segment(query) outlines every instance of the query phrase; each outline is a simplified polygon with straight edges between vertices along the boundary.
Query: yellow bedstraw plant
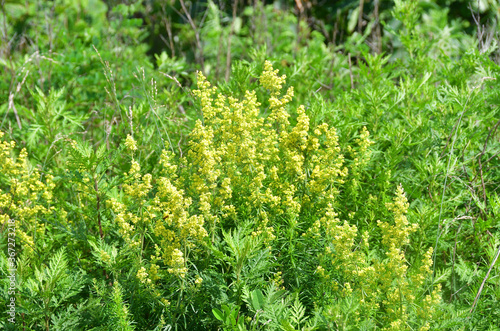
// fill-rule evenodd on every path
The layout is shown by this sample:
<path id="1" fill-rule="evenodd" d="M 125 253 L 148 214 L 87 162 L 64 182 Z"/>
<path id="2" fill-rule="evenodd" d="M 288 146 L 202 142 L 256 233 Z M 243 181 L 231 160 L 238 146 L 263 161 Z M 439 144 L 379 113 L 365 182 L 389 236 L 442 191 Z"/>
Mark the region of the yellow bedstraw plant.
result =
<path id="1" fill-rule="evenodd" d="M 264 70 L 260 78 L 261 85 L 271 93 L 268 100 L 270 114 L 266 117 L 262 116 L 255 91 L 247 91 L 242 101 L 216 93 L 216 88 L 211 86 L 202 74 L 198 73 L 198 89 L 193 92 L 200 100 L 203 119 L 198 121 L 192 133 L 188 158 L 190 180 L 189 189 L 194 195 L 206 220 L 212 221 L 212 230 L 220 220 L 229 220 L 236 223 L 245 219 L 251 219 L 256 225 L 255 234 L 263 234 L 269 241 L 274 238 L 274 223 L 278 217 L 298 218 L 302 208 L 322 205 L 336 194 L 338 185 L 342 183 L 347 172 L 339 147 L 335 129 L 325 124 L 310 130 L 308 117 L 302 105 L 297 110 L 297 123 L 290 131 L 289 113 L 286 108 L 293 96 L 293 87 L 288 88 L 285 94 L 281 95 L 282 86 L 285 82 L 285 76 L 278 76 L 278 71 L 273 69 L 270 62 L 266 62 Z"/>
<path id="2" fill-rule="evenodd" d="M 242 101 L 218 94 L 216 88 L 211 86 L 202 74 L 198 73 L 198 90 L 193 91 L 200 101 L 203 119 L 197 122 L 191 137 L 188 165 L 190 181 L 188 190 L 206 219 L 212 221 L 211 232 L 221 220 L 223 226 L 251 219 L 255 228 L 254 235 L 264 236 L 269 243 L 275 239 L 275 231 L 287 219 L 307 221 L 303 216 L 307 214 L 325 215 L 319 222 L 306 224 L 305 236 L 315 234 L 325 243 L 324 265 L 318 268 L 325 274 L 340 275 L 341 284 L 330 278 L 329 287 L 339 289 L 338 296 L 360 300 L 365 317 L 377 315 L 377 311 L 386 313 L 381 323 L 389 329 L 398 330 L 407 328 L 410 322 L 420 326 L 425 330 L 439 301 L 439 287 L 425 296 L 425 281 L 429 279 L 432 249 L 426 253 L 419 269 L 409 271 L 404 253 L 410 234 L 416 230 L 416 225 L 410 225 L 405 215 L 408 205 L 401 186 L 393 203 L 386 207 L 394 214 L 394 224 L 379 222 L 385 256 L 377 256 L 369 247 L 369 234 L 365 232 L 360 237 L 356 226 L 339 220 L 334 210 L 335 200 L 348 174 L 335 129 L 325 123 L 310 129 L 309 119 L 303 106 L 298 106 L 296 124 L 292 127 L 286 107 L 293 97 L 293 87 L 288 88 L 285 94 L 280 95 L 285 79 L 267 61 L 259 83 L 271 93 L 268 100 L 270 114 L 266 117 L 261 115 L 255 92 L 247 91 Z M 358 187 L 359 174 L 368 163 L 370 156 L 369 147 L 372 143 L 367 128 L 362 128 L 359 138 L 347 150 L 353 156 L 350 191 Z"/>
<path id="3" fill-rule="evenodd" d="M 98 165 L 81 166 L 81 180 L 74 181 L 77 203 L 83 211 L 84 204 L 95 206 L 92 213 L 81 216 L 87 221 L 91 218 L 98 218 L 100 243 L 91 245 L 102 264 L 114 277 L 112 264 L 123 254 L 134 254 L 133 276 L 172 319 L 184 309 L 183 292 L 198 291 L 204 284 L 202 268 L 196 265 L 198 260 L 209 264 L 220 263 L 220 252 L 209 253 L 215 243 L 232 238 L 227 231 L 250 226 L 245 235 L 253 236 L 262 249 L 268 248 L 278 257 L 276 270 L 268 270 L 267 280 L 288 291 L 296 291 L 290 280 L 290 262 L 283 248 L 291 244 L 302 250 L 302 269 L 315 283 L 312 288 L 322 288 L 324 295 L 310 295 L 319 313 L 337 326 L 339 320 L 355 324 L 367 319 L 375 319 L 378 325 L 389 330 L 402 330 L 414 326 L 427 331 L 440 299 L 439 286 L 433 290 L 429 283 L 432 250 L 427 251 L 413 269 L 406 260 L 405 250 L 416 227 L 405 216 L 408 206 L 402 187 L 398 188 L 394 202 L 385 206 L 395 216 L 393 221 L 379 221 L 376 234 L 358 233 L 354 213 L 349 213 L 349 221 L 338 219 L 339 197 L 348 189 L 352 194 L 360 185 L 360 175 L 369 162 L 371 142 L 367 128 L 362 128 L 359 136 L 346 152 L 353 158 L 349 164 L 344 157 L 335 128 L 325 123 L 312 127 L 304 105 L 289 113 L 294 91 L 291 86 L 282 94 L 286 80 L 266 61 L 259 83 L 268 93 L 267 100 L 258 100 L 256 91 L 246 91 L 242 100 L 220 94 L 200 72 L 194 94 L 199 100 L 202 114 L 189 136 L 188 151 L 181 156 L 176 155 L 166 147 L 159 157 L 159 166 L 150 173 L 143 173 L 140 162 L 136 158 L 138 146 L 131 134 L 123 141 L 130 161 L 130 168 L 122 177 L 121 185 L 112 188 L 109 180 L 97 172 Z M 20 224 L 15 233 L 22 239 L 24 249 L 31 250 L 38 235 L 44 236 L 44 224 L 37 216 L 52 213 L 51 201 L 54 184 L 51 175 L 42 176 L 29 163 L 24 149 L 16 159 L 13 154 L 14 142 L 0 142 L 0 222 L 3 228 L 11 218 Z M 126 246 L 118 248 L 105 243 L 105 238 L 113 230 Z M 72 141 L 71 148 L 81 156 L 94 154 L 90 151 Z M 354 301 L 359 304 L 351 315 L 342 308 L 345 303 Z M 57 213 L 64 224 L 71 224 L 62 208 Z M 371 249 L 372 235 L 381 238 L 377 249 Z M 105 160 L 105 154 L 98 151 L 96 160 Z M 378 203 L 375 196 L 369 203 Z M 82 162 L 94 160 L 90 156 Z M 269 108 L 262 112 L 264 103 Z"/>
<path id="4" fill-rule="evenodd" d="M 16 243 L 19 248 L 18 255 L 23 250 L 29 253 L 34 251 L 35 245 L 35 240 L 42 239 L 45 235 L 45 222 L 40 218 L 54 212 L 55 208 L 51 204 L 53 196 L 52 192 L 55 186 L 52 175 L 48 174 L 42 177 L 37 169 L 29 163 L 26 150 L 22 149 L 16 159 L 14 152 L 15 142 L 2 141 L 4 133 L 0 131 L 0 225 L 3 231 L 5 230 L 8 222 L 15 224 L 15 231 L 16 237 L 21 241 Z M 63 212 L 60 217 L 65 217 Z"/>
<path id="5" fill-rule="evenodd" d="M 346 222 L 341 222 L 330 205 L 320 222 L 325 234 L 325 239 L 330 243 L 325 246 L 325 251 L 322 256 L 323 264 L 317 267 L 317 271 L 325 286 L 337 290 L 339 299 L 336 304 L 331 305 L 330 312 L 332 319 L 342 319 L 340 302 L 354 301 L 360 303 L 360 307 L 351 318 L 356 324 L 376 314 L 383 312 L 382 317 L 383 324 L 387 330 L 403 330 L 410 329 L 410 322 L 420 326 L 419 330 L 429 330 L 429 324 L 432 320 L 440 301 L 440 285 L 436 286 L 430 293 L 426 294 L 426 281 L 431 277 L 432 255 L 432 247 L 425 253 L 419 268 L 409 270 L 404 251 L 411 233 L 417 230 L 417 225 L 409 223 L 405 215 L 408 208 L 408 203 L 401 186 L 399 186 L 393 203 L 386 204 L 388 209 L 394 216 L 394 222 L 387 222 L 377 221 L 382 235 L 382 257 L 369 250 L 369 236 L 366 231 L 359 237 L 357 227 Z"/>
<path id="6" fill-rule="evenodd" d="M 143 265 L 136 274 L 143 284 L 154 285 L 153 281 L 159 279 L 159 267 L 156 262 L 161 261 L 167 268 L 167 272 L 183 279 L 187 272 L 187 264 L 186 257 L 188 250 L 207 235 L 204 225 L 203 217 L 189 213 L 189 208 L 191 204 L 191 199 L 185 196 L 183 189 L 178 189 L 175 181 L 177 177 L 176 172 L 177 166 L 172 164 L 170 152 L 164 150 L 159 161 L 162 168 L 160 175 L 156 180 L 156 193 L 151 200 L 147 196 L 153 190 L 152 182 L 153 178 L 151 174 L 140 175 L 141 168 L 138 162 L 132 158 L 128 179 L 123 186 L 124 195 L 121 202 L 114 198 L 108 200 L 108 205 L 113 211 L 115 215 L 115 221 L 124 239 L 133 247 L 137 247 L 141 252 L 144 248 L 144 235 L 149 231 L 156 235 L 155 253 L 151 257 L 151 262 L 148 272 Z M 136 141 L 129 135 L 124 143 L 132 156 L 136 148 Z M 129 210 L 127 206 L 134 206 L 133 210 Z"/>
<path id="7" fill-rule="evenodd" d="M 342 313 L 336 308 L 342 300 L 357 300 L 360 304 L 350 323 L 384 313 L 379 323 L 388 329 L 402 330 L 411 322 L 425 330 L 439 301 L 439 288 L 425 295 L 424 287 L 430 274 L 431 250 L 426 253 L 419 269 L 410 271 L 403 251 L 416 227 L 409 223 L 405 216 L 408 206 L 403 190 L 399 186 L 394 202 L 386 207 L 394 214 L 394 222 L 379 222 L 383 251 L 378 253 L 370 248 L 370 235 L 366 232 L 360 235 L 356 226 L 337 218 L 336 200 L 345 184 L 353 191 L 359 186 L 360 173 L 369 162 L 371 142 L 367 128 L 362 128 L 359 137 L 347 151 L 353 158 L 350 174 L 340 147 L 336 129 L 324 123 L 312 128 L 304 106 L 296 108 L 296 124 L 291 125 L 288 105 L 294 96 L 292 87 L 281 93 L 285 80 L 267 61 L 259 82 L 268 92 L 269 115 L 263 116 L 256 91 L 247 91 L 242 100 L 221 94 L 198 72 L 198 89 L 193 92 L 200 102 L 202 118 L 197 121 L 189 137 L 188 150 L 181 159 L 165 149 L 160 156 L 160 170 L 154 177 L 150 174 L 141 175 L 141 167 L 134 157 L 137 144 L 130 135 L 124 143 L 131 156 L 131 167 L 120 198 L 108 199 L 108 207 L 113 210 L 115 223 L 126 242 L 141 250 L 141 265 L 137 271 L 136 277 L 159 298 L 163 294 L 156 288 L 168 277 L 177 277 L 184 289 L 188 282 L 192 288 L 197 289 L 204 280 L 190 266 L 189 258 L 206 254 L 206 239 L 212 242 L 221 237 L 221 231 L 252 224 L 251 234 L 260 238 L 264 248 L 278 249 L 276 233 L 292 221 L 301 225 L 303 231 L 293 240 L 309 240 L 324 250 L 320 257 L 312 256 L 310 261 L 319 261 L 310 267 L 317 280 L 331 295 L 317 301 L 329 319 L 336 320 Z M 153 255 L 142 257 L 145 237 L 152 238 Z M 160 300 L 168 307 L 169 301 L 164 298 Z"/>

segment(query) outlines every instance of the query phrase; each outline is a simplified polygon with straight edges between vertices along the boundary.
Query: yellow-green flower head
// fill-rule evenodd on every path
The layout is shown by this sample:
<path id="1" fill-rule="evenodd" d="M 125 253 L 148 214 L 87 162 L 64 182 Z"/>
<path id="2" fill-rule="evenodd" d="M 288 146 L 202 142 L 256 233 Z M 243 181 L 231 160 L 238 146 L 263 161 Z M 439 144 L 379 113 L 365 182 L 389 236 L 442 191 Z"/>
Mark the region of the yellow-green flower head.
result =
<path id="1" fill-rule="evenodd" d="M 260 78 L 260 82 L 263 87 L 271 91 L 272 94 L 278 94 L 286 80 L 286 75 L 278 76 L 279 69 L 274 70 L 272 65 L 270 61 L 266 61 L 264 65 L 264 70 Z"/>
<path id="2" fill-rule="evenodd" d="M 147 273 L 145 268 L 143 267 L 142 267 L 138 270 L 137 274 L 137 278 L 142 282 L 140 283 L 150 283 L 151 281 L 152 280 L 148 279 L 148 273 Z"/>
<path id="3" fill-rule="evenodd" d="M 133 137 L 129 134 L 128 134 L 125 142 L 125 146 L 126 146 L 128 150 L 132 152 L 137 150 L 137 144 Z"/>
<path id="4" fill-rule="evenodd" d="M 199 71 L 197 77 L 197 85 L 198 89 L 193 91 L 193 94 L 199 98 L 201 103 L 202 110 L 205 120 L 210 121 L 216 114 L 217 109 L 213 107 L 212 103 L 213 101 L 212 95 L 216 92 L 216 87 L 211 87 L 211 85 L 201 71 Z"/>
<path id="5" fill-rule="evenodd" d="M 185 266 L 185 260 L 183 256 L 183 253 L 177 248 L 172 251 L 171 255 L 171 259 L 170 263 L 169 263 L 172 267 L 166 270 L 170 273 L 182 277 L 180 278 L 184 278 L 187 272 L 187 268 Z"/>

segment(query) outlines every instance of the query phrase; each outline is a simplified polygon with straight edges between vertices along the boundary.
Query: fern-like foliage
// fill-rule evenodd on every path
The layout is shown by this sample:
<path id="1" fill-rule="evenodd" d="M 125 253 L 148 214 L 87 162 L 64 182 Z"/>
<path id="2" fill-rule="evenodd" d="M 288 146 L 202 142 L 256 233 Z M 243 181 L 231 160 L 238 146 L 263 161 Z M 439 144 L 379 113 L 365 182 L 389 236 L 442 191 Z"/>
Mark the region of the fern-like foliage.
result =
<path id="1" fill-rule="evenodd" d="M 78 311 L 71 308 L 72 299 L 81 292 L 84 286 L 84 280 L 82 274 L 73 272 L 68 268 L 68 262 L 66 253 L 64 248 L 61 248 L 51 257 L 47 264 L 37 267 L 36 265 L 32 276 L 26 279 L 20 279 L 20 310 L 32 312 L 27 319 L 29 325 L 36 328 L 41 327 L 47 329 L 53 320 L 64 325 L 76 325 L 80 322 Z M 63 317 L 63 312 L 66 312 Z"/>

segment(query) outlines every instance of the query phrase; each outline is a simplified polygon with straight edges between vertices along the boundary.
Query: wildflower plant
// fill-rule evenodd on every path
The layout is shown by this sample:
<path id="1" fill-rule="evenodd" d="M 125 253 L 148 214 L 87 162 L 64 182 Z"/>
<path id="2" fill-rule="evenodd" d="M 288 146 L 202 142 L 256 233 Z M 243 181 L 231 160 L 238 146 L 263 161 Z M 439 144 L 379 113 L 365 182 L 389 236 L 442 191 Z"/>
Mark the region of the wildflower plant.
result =
<path id="1" fill-rule="evenodd" d="M 186 303 L 200 306 L 200 291 L 218 283 L 220 293 L 210 298 L 216 302 L 226 295 L 234 301 L 238 312 L 249 317 L 249 325 L 262 325 L 266 316 L 273 316 L 275 327 L 288 325 L 291 316 L 296 316 L 296 325 L 305 324 L 304 311 L 314 311 L 315 317 L 306 325 L 314 325 L 320 316 L 330 323 L 338 319 L 369 320 L 381 327 L 397 330 L 410 325 L 426 329 L 432 325 L 435 311 L 440 302 L 439 290 L 429 283 L 432 250 L 427 251 L 413 269 L 409 266 L 404 251 L 417 227 L 409 223 L 405 215 L 408 207 L 402 188 L 398 188 L 395 200 L 386 206 L 394 221 L 380 220 L 377 226 L 358 231 L 355 213 L 341 221 L 338 213 L 343 194 L 355 195 L 362 187 L 362 174 L 369 165 L 371 140 L 364 126 L 355 142 L 343 151 L 335 128 L 325 123 L 312 124 L 305 106 L 290 110 L 294 89 L 288 86 L 285 92 L 286 79 L 267 61 L 258 80 L 264 92 L 247 90 L 241 100 L 222 94 L 198 72 L 198 89 L 193 92 L 199 101 L 201 116 L 190 133 L 187 153 L 176 155 L 167 145 L 158 158 L 160 164 L 148 174 L 141 167 L 139 146 L 133 136 L 127 135 L 118 151 L 108 152 L 103 146 L 96 151 L 87 143 L 68 140 L 72 159 L 69 171 L 78 209 L 82 211 L 80 225 L 92 230 L 85 244 L 104 278 L 93 286 L 105 288 L 113 284 L 113 289 L 96 290 L 96 300 L 108 303 L 111 310 L 93 318 L 106 319 L 129 328 L 131 316 L 140 312 L 123 303 L 125 285 L 135 284 L 140 290 L 140 300 L 148 301 L 157 319 L 176 325 L 186 313 Z M 51 192 L 55 186 L 51 175 L 46 175 L 45 184 L 37 179 L 40 175 L 26 167 L 26 152 L 21 152 L 17 160 L 11 156 L 13 144 L 4 142 L 4 176 L 20 176 L 21 180 L 9 179 L 11 196 L 31 194 L 30 200 L 43 201 L 43 206 L 31 212 L 15 212 L 20 219 L 50 214 Z M 257 289 L 272 296 L 267 307 L 256 308 L 249 298 Z M 120 159 L 128 160 L 128 171 L 113 178 L 106 175 Z M 323 291 L 323 297 L 314 292 L 301 296 L 295 295 L 312 283 Z M 223 275 L 225 286 L 213 274 L 216 265 L 228 270 Z M 64 227 L 79 227 L 74 221 L 57 220 Z M 33 238 L 37 227 L 26 227 L 27 238 Z M 347 312 L 342 306 L 348 302 L 359 302 Z M 277 297 L 287 298 L 280 307 L 275 301 Z M 131 267 L 128 277 L 122 268 L 125 264 Z M 5 197 L 2 206 L 14 205 Z M 374 238 L 382 244 L 372 247 Z M 383 203 L 382 198 L 371 203 Z"/>
<path id="2" fill-rule="evenodd" d="M 16 235 L 23 241 L 22 247 L 28 252 L 34 253 L 35 247 L 36 240 L 43 240 L 46 233 L 46 223 L 43 219 L 47 217 L 52 217 L 55 213 L 55 208 L 52 204 L 53 196 L 52 192 L 55 186 L 52 175 L 46 174 L 43 178 L 38 169 L 34 168 L 29 161 L 25 148 L 16 156 L 14 152 L 15 142 L 2 140 L 4 133 L 0 132 L 0 170 L 0 222 L 5 225 L 10 220 L 15 220 L 17 227 Z"/>
<path id="3" fill-rule="evenodd" d="M 190 136 L 190 148 L 180 171 L 183 182 L 172 173 L 170 178 L 160 179 L 159 194 L 167 183 L 173 195 L 169 195 L 177 208 L 185 211 L 172 212 L 173 206 L 159 204 L 154 213 L 161 213 L 174 221 L 172 230 L 166 230 L 163 220 L 156 224 L 155 233 L 160 237 L 167 238 L 162 247 L 168 252 L 165 256 L 169 273 L 183 277 L 189 272 L 185 258 L 190 250 L 203 243 L 205 221 L 208 228 L 208 238 L 214 244 L 221 239 L 221 229 L 241 228 L 251 222 L 251 234 L 275 252 L 280 254 L 282 242 L 277 237 L 286 237 L 287 225 L 294 222 L 300 225 L 292 236 L 293 241 L 320 239 L 315 245 L 323 246 L 325 253 L 320 260 L 327 264 L 318 268 L 309 264 L 311 274 L 319 270 L 322 275 L 337 284 L 342 297 L 361 299 L 367 316 L 375 316 L 378 308 L 391 309 L 394 314 L 388 314 L 382 324 L 397 327 L 398 323 L 407 323 L 409 313 L 400 305 L 413 306 L 423 291 L 423 281 L 429 277 L 428 253 L 421 273 L 412 277 L 419 280 L 418 287 L 411 283 L 402 249 L 409 242 L 409 234 L 417 229 L 405 219 L 407 204 L 401 187 L 394 203 L 388 206 L 395 216 L 395 225 L 381 222 L 382 242 L 386 249 L 384 258 L 374 258 L 375 251 L 369 248 L 370 237 L 366 231 L 359 239 L 356 226 L 336 219 L 335 205 L 349 171 L 339 146 L 335 129 L 324 123 L 314 128 L 309 128 L 309 119 L 302 105 L 297 110 L 297 124 L 290 125 L 287 106 L 293 95 L 293 88 L 288 88 L 285 94 L 280 94 L 285 80 L 267 61 L 259 81 L 269 93 L 269 113 L 266 117 L 259 109 L 260 105 L 255 92 L 246 92 L 242 101 L 216 93 L 217 89 L 209 84 L 202 74 L 198 73 L 198 89 L 193 92 L 199 98 L 203 119 L 198 121 Z M 362 159 L 355 158 L 352 167 L 355 173 L 369 162 L 369 141 L 367 129 L 362 129 L 357 147 L 350 147 L 349 152 Z M 300 257 L 288 252 L 277 261 L 285 266 L 298 258 L 316 260 L 310 252 Z M 170 164 L 164 151 L 165 166 L 175 171 Z M 234 240 L 224 235 L 223 239 L 231 246 Z M 313 223 L 313 218 L 322 214 L 326 215 Z M 405 299 L 393 295 L 403 291 Z M 431 306 L 423 309 L 432 309 L 438 303 L 433 300 Z M 177 236 L 173 236 L 171 231 L 179 231 Z M 360 290 L 351 290 L 356 284 Z M 197 244 L 189 239 L 199 239 Z M 400 283 L 394 284 L 394 278 Z M 184 194 L 190 197 L 181 198 Z"/>
<path id="4" fill-rule="evenodd" d="M 137 0 L 118 5 L 100 0 L 78 2 L 58 1 L 20 4 L 8 1 L 1 5 L 0 82 L 0 254 L 0 306 L 11 302 L 12 267 L 16 266 L 16 326 L 0 315 L 1 329 L 54 330 L 62 329 L 233 330 L 447 330 L 486 329 L 497 324 L 499 232 L 498 165 L 498 53 L 481 27 L 485 19 L 474 16 L 478 31 L 454 12 L 424 1 L 369 2 L 348 1 L 319 8 L 312 2 L 295 2 L 299 15 L 285 5 L 235 2 L 208 2 L 206 7 L 182 0 L 147 4 Z M 5 229 L 15 223 L 16 260 L 11 258 Z M 495 19 L 493 5 L 470 8 Z M 158 35 L 169 48 L 156 55 Z M 157 71 L 146 55 L 156 56 Z"/>
<path id="5" fill-rule="evenodd" d="M 326 236 L 331 243 L 326 246 L 322 259 L 324 263 L 317 268 L 318 275 L 321 280 L 334 285 L 325 287 L 334 290 L 332 297 L 338 297 L 342 298 L 332 305 L 331 312 L 338 311 L 338 305 L 355 297 L 355 301 L 360 303 L 359 311 L 355 311 L 353 318 L 358 321 L 374 319 L 380 309 L 385 312 L 381 321 L 381 325 L 388 329 L 401 330 L 413 324 L 423 330 L 427 330 L 440 303 L 440 287 L 438 286 L 427 295 L 428 284 L 430 280 L 432 263 L 432 246 L 424 256 L 419 268 L 410 268 L 404 253 L 404 248 L 409 242 L 410 234 L 417 230 L 417 224 L 410 224 L 405 216 L 408 206 L 402 187 L 399 186 L 393 203 L 388 204 L 387 208 L 394 214 L 394 222 L 384 222 L 378 221 L 382 236 L 382 250 L 376 250 L 370 249 L 370 238 L 367 232 L 359 235 L 356 225 L 350 225 L 346 222 L 342 224 L 330 207 L 322 221 Z"/>

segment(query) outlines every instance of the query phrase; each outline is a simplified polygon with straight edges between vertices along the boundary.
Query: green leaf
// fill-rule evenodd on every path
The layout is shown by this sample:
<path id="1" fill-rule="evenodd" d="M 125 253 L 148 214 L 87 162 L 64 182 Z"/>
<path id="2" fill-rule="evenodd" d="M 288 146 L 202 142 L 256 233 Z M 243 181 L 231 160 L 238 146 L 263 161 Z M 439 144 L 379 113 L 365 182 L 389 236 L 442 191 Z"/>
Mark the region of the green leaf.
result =
<path id="1" fill-rule="evenodd" d="M 250 293 L 252 305 L 255 311 L 262 309 L 262 308 L 264 305 L 264 297 L 261 291 L 257 289 Z"/>
<path id="2" fill-rule="evenodd" d="M 214 308 L 213 307 L 212 312 L 217 319 L 221 321 L 224 321 L 224 317 L 222 311 L 218 310 L 220 309 Z"/>

